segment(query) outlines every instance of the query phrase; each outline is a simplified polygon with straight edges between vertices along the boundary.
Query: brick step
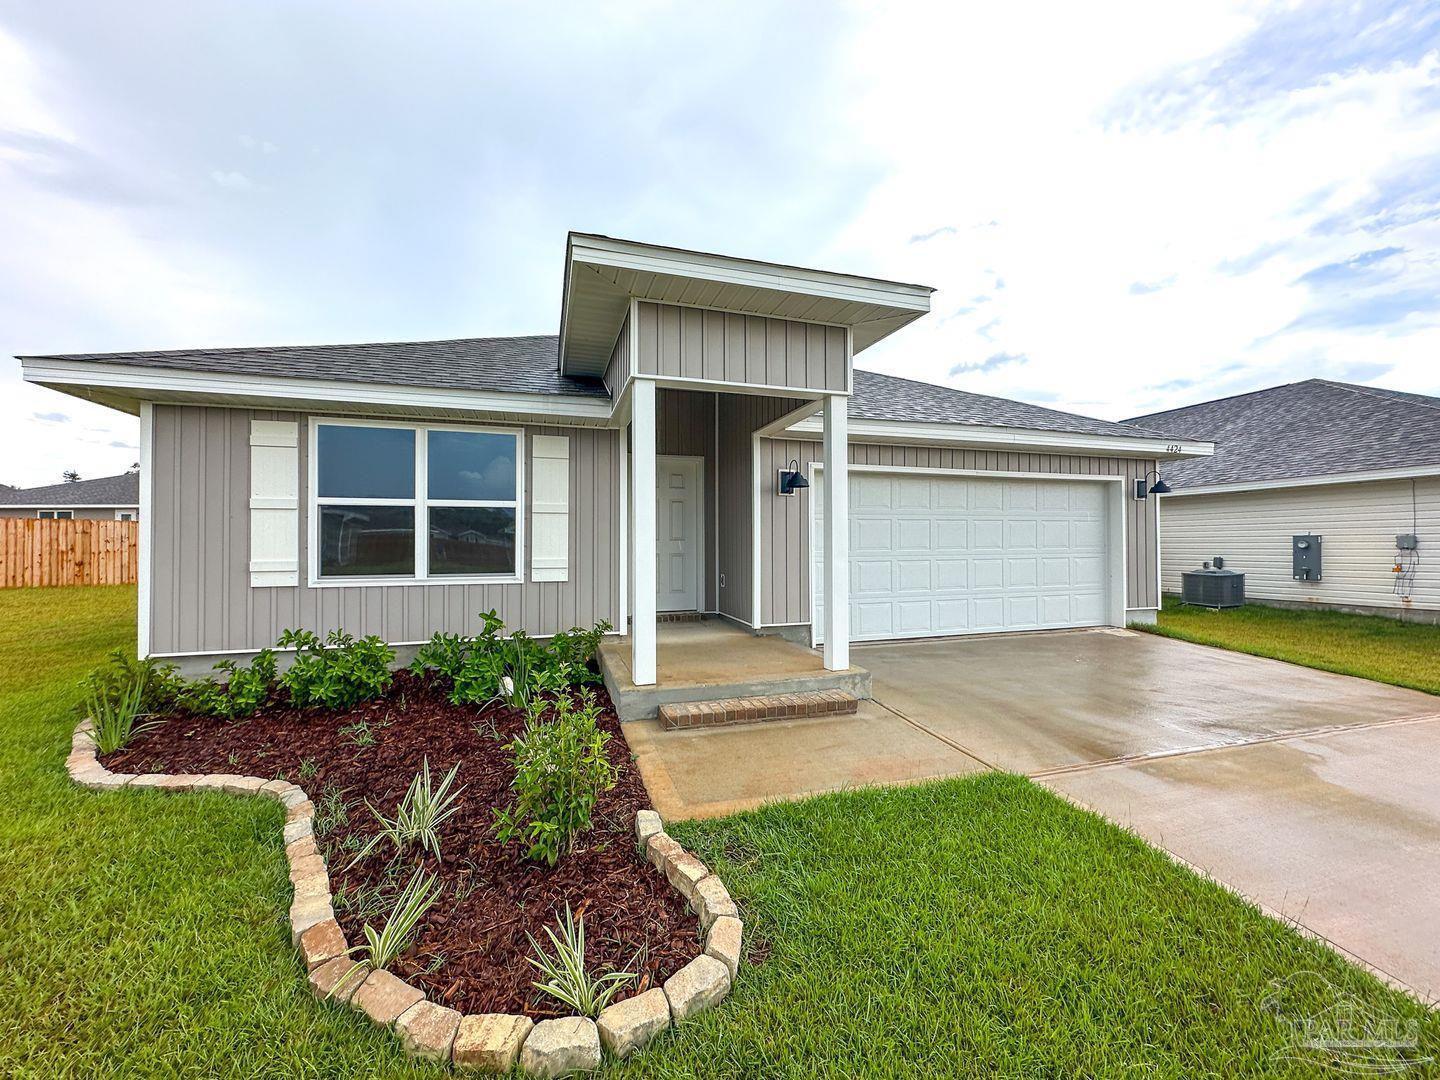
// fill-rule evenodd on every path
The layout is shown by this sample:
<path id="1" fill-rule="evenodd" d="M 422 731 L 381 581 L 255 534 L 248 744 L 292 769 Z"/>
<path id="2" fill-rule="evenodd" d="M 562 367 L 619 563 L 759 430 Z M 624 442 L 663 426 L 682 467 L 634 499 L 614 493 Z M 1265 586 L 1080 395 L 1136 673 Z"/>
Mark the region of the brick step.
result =
<path id="1" fill-rule="evenodd" d="M 845 715 L 857 713 L 859 699 L 854 695 L 838 689 L 704 701 L 664 704 L 659 707 L 659 719 L 666 730 L 672 729 L 757 723 L 785 719 Z"/>

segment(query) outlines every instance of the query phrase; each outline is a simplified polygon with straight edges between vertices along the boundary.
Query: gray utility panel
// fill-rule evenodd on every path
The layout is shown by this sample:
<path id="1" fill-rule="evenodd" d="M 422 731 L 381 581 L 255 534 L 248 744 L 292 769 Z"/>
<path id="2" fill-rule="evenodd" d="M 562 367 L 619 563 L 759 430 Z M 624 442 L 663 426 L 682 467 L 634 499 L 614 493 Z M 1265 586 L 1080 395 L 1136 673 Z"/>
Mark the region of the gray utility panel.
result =
<path id="1" fill-rule="evenodd" d="M 1322 576 L 1321 536 L 1309 534 L 1292 535 L 1292 570 L 1294 579 L 1304 581 L 1320 581 Z"/>

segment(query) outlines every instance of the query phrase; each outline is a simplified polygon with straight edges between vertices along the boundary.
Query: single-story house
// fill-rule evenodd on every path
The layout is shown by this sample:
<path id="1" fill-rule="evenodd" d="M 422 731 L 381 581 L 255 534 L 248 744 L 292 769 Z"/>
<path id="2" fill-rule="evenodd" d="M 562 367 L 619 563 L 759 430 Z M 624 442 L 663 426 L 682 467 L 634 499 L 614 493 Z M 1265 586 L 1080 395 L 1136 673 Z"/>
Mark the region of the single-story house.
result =
<path id="1" fill-rule="evenodd" d="M 558 334 L 423 342 L 22 357 L 26 380 L 139 415 L 141 426 L 140 652 L 207 659 L 255 651 L 292 625 L 378 635 L 395 644 L 421 643 L 437 631 L 475 632 L 478 612 L 495 608 L 508 626 L 539 636 L 604 619 L 628 634 L 634 685 L 655 684 L 657 627 L 669 612 L 708 612 L 747 630 L 823 647 L 824 669 L 848 670 L 850 642 L 1105 625 L 1153 619 L 1160 599 L 1155 500 L 1135 498 L 1134 482 L 1179 459 L 1211 452 L 1209 443 L 852 368 L 853 357 L 929 311 L 931 288 L 573 233 L 566 248 Z"/>
<path id="2" fill-rule="evenodd" d="M 1318 379 L 1312 379 L 1132 419 L 1131 424 L 1215 440 L 1214 456 L 1172 462 L 1163 472 L 1171 493 L 1161 496 L 1162 581 L 1165 592 L 1180 592 L 1180 574 L 1221 556 L 1227 569 L 1245 572 L 1247 598 L 1282 606 L 1319 607 L 1440 621 L 1440 557 L 1424 555 L 1440 538 L 1440 398 Z"/>
<path id="3" fill-rule="evenodd" d="M 0 485 L 0 518 L 79 519 L 110 520 L 139 520 L 139 473 L 127 472 L 118 475 L 30 488 L 13 488 Z"/>

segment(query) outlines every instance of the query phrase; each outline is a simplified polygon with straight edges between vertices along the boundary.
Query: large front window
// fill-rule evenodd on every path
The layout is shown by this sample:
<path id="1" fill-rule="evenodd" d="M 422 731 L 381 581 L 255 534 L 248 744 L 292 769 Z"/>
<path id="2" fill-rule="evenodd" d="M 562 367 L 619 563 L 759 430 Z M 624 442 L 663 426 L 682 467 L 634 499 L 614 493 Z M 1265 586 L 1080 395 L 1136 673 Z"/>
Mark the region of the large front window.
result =
<path id="1" fill-rule="evenodd" d="M 518 580 L 522 485 L 520 436 L 518 432 L 446 427 L 417 427 L 316 420 L 312 448 L 314 568 L 317 580 L 373 579 L 402 580 Z"/>

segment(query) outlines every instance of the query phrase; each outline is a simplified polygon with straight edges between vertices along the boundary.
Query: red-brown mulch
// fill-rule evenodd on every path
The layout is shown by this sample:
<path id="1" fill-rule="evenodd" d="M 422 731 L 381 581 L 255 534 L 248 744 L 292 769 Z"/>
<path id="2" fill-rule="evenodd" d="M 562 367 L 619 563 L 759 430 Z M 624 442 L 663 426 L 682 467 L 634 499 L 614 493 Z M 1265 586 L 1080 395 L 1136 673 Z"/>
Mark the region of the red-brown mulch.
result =
<path id="1" fill-rule="evenodd" d="M 566 1015 L 572 1010 L 534 989 L 527 932 L 550 948 L 543 931 L 568 900 L 574 914 L 585 916 L 587 967 L 593 972 L 640 969 L 642 977 L 624 996 L 658 985 L 694 957 L 700 939 L 698 921 L 665 878 L 636 853 L 634 813 L 650 804 L 607 695 L 596 688 L 605 709 L 599 724 L 612 735 L 606 748 L 619 782 L 598 801 L 594 830 L 579 837 L 575 850 L 552 868 L 523 859 L 519 844 L 500 846 L 493 834 L 493 809 L 510 804 L 513 770 L 505 744 L 523 729 L 523 715 L 498 703 L 484 709 L 450 704 L 441 688 L 401 671 L 390 693 L 344 714 L 272 706 L 236 723 L 184 715 L 169 717 L 125 749 L 102 759 L 107 768 L 121 772 L 226 773 L 285 778 L 301 785 L 316 803 L 336 792 L 348 809 L 348 821 L 327 830 L 322 840 L 340 923 L 350 944 L 362 942 L 365 921 L 379 930 L 396 895 L 420 864 L 439 873 L 445 891 L 423 921 L 414 943 L 393 969 L 439 1003 L 466 1013 L 523 1012 L 537 1018 Z M 406 856 L 386 878 L 395 851 L 388 843 L 351 868 L 355 850 L 379 831 L 364 799 L 390 817 L 427 755 L 434 785 L 459 760 L 460 810 L 441 827 L 441 859 Z M 343 898 L 373 896 L 378 885 L 385 901 L 363 915 Z M 353 725 L 364 721 L 375 743 L 360 746 Z"/>

